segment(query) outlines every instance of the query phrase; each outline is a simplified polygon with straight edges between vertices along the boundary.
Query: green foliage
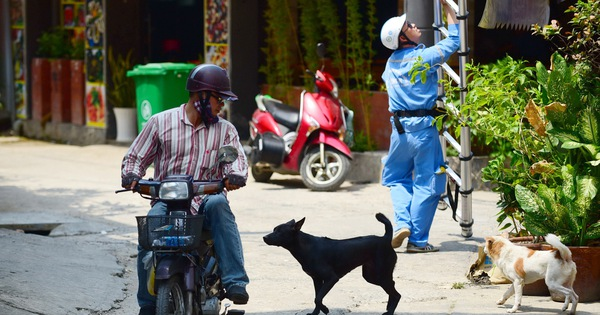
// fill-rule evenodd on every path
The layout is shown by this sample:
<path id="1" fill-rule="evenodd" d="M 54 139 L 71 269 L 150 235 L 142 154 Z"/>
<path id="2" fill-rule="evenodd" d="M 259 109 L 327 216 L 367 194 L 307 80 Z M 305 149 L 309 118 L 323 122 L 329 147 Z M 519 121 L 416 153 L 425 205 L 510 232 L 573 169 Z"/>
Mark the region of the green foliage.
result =
<path id="1" fill-rule="evenodd" d="M 498 222 L 509 221 L 503 228 L 513 228 L 515 234 L 543 235 L 550 233 L 558 234 L 566 245 L 585 245 L 600 238 L 600 202 L 597 192 L 600 187 L 600 115 L 598 109 L 600 100 L 587 84 L 582 84 L 586 80 L 575 65 L 569 63 L 556 52 L 552 58 L 553 63 L 552 70 L 548 71 L 540 62 L 536 64 L 535 76 L 522 82 L 527 88 L 524 94 L 532 97 L 524 107 L 513 115 L 520 118 L 515 125 L 512 138 L 506 138 L 512 149 L 510 163 L 501 158 L 491 161 L 483 171 L 483 178 L 496 185 L 495 191 L 500 193 Z M 492 116 L 488 113 L 482 119 L 506 120 L 511 117 Z M 535 103 L 549 104 L 540 107 Z M 526 103 L 523 98 L 520 104 Z"/>
<path id="2" fill-rule="evenodd" d="M 374 143 L 365 132 L 361 131 L 359 131 L 354 134 L 354 143 L 352 147 L 352 150 L 356 152 L 361 152 L 372 151 L 376 150 L 375 144 Z"/>
<path id="3" fill-rule="evenodd" d="M 332 60 L 332 64 L 339 70 L 339 79 L 341 79 L 342 85 L 344 87 L 349 87 L 349 82 L 344 57 L 344 47 L 341 18 L 338 13 L 338 8 L 333 0 L 327 0 L 325 1 L 319 1 L 318 12 L 318 17 L 321 24 L 320 28 L 322 33 L 322 38 L 326 44 L 328 56 Z"/>
<path id="4" fill-rule="evenodd" d="M 516 185 L 516 197 L 523 210 L 524 217 L 522 222 L 528 231 L 535 235 L 544 235 L 551 233 L 559 235 L 566 244 L 579 246 L 586 245 L 588 241 L 600 238 L 600 225 L 597 221 L 599 218 L 598 213 L 587 210 L 593 207 L 593 203 L 598 191 L 598 178 L 585 175 L 576 176 L 576 170 L 571 166 L 563 166 L 561 172 L 563 181 L 562 185 L 552 188 L 540 183 L 535 192 L 520 185 Z"/>
<path id="5" fill-rule="evenodd" d="M 370 44 L 376 40 L 375 35 L 376 35 L 375 26 L 377 22 L 375 15 L 376 11 L 374 0 L 363 1 L 355 0 L 346 0 L 347 14 L 346 19 L 347 23 L 346 32 L 346 63 L 350 69 L 351 77 L 354 82 L 356 89 L 368 91 L 372 83 L 371 78 L 371 65 L 375 52 Z M 366 5 L 366 13 L 361 7 L 361 2 Z M 367 34 L 366 41 L 364 34 Z M 365 17 L 368 20 L 364 22 Z"/>
<path id="6" fill-rule="evenodd" d="M 492 147 L 491 157 L 511 158 L 513 146 L 522 147 L 524 139 L 514 138 L 519 131 L 522 122 L 525 106 L 533 93 L 532 90 L 535 85 L 535 69 L 526 65 L 525 61 L 513 59 L 510 55 L 494 63 L 486 65 L 467 64 L 468 78 L 468 91 L 464 103 L 459 109 L 459 114 L 451 117 L 448 125 L 458 125 L 463 126 L 468 124 L 472 131 L 473 139 Z M 459 94 L 458 87 L 446 81 L 447 94 L 450 101 L 458 104 Z M 456 129 L 457 136 L 460 136 L 460 129 Z M 529 138 L 528 134 L 523 134 L 522 138 Z"/>
<path id="7" fill-rule="evenodd" d="M 495 152 L 497 157 L 483 169 L 483 178 L 495 185 L 494 191 L 500 194 L 498 222 L 502 229 L 512 228 L 512 233 L 520 235 L 544 235 L 548 233 L 557 234 L 566 245 L 587 245 L 600 240 L 600 199 L 598 195 L 600 183 L 600 84 L 598 78 L 600 71 L 597 61 L 598 21 L 595 16 L 598 11 L 598 1 L 585 3 L 579 0 L 568 12 L 574 13 L 572 34 L 562 36 L 557 26 L 534 27 L 535 32 L 549 39 L 557 38 L 564 39 L 565 46 L 552 56 L 552 65 L 549 70 L 538 61 L 534 69 L 508 57 L 487 66 L 469 65 L 468 93 L 456 119 L 458 123 L 468 125 L 480 135 L 485 135 L 486 142 L 506 149 Z M 453 97 L 457 90 L 448 83 L 449 98 Z"/>
<path id="8" fill-rule="evenodd" d="M 307 69 L 315 69 L 319 68 L 320 61 L 315 49 L 317 45 L 322 39 L 322 33 L 320 25 L 320 20 L 318 15 L 319 11 L 317 4 L 317 0 L 299 0 L 300 15 L 299 19 L 301 39 L 301 43 L 304 53 L 304 60 Z M 304 76 L 304 85 L 306 89 L 310 89 L 314 84 L 313 78 L 309 76 Z"/>
<path id="9" fill-rule="evenodd" d="M 562 54 L 568 60 L 589 65 L 595 73 L 600 73 L 600 45 L 598 45 L 600 38 L 600 20 L 598 15 L 600 11 L 600 1 L 588 1 L 578 0 L 574 6 L 570 6 L 564 13 L 572 14 L 572 17 L 568 24 L 571 29 L 565 30 L 553 20 L 552 24 L 544 26 L 534 25 L 534 34 L 538 34 L 556 45 L 556 46 Z"/>
<path id="10" fill-rule="evenodd" d="M 67 30 L 61 27 L 55 27 L 50 30 L 43 32 L 37 40 L 39 45 L 38 47 L 37 54 L 39 57 L 46 58 L 70 58 L 73 46 L 69 37 L 69 34 Z"/>
<path id="11" fill-rule="evenodd" d="M 76 39 L 73 43 L 72 49 L 70 53 L 70 58 L 74 60 L 83 60 L 85 56 L 85 41 L 82 39 Z"/>
<path id="12" fill-rule="evenodd" d="M 290 8 L 290 3 L 286 1 L 268 0 L 268 8 L 265 12 L 266 27 L 265 30 L 267 34 L 266 41 L 266 47 L 260 48 L 266 55 L 266 64 L 260 67 L 259 71 L 265 75 L 267 84 L 277 86 L 275 85 L 291 86 L 295 67 L 292 53 L 290 47 L 290 38 L 294 38 L 296 35 L 295 29 L 291 19 Z"/>
<path id="13" fill-rule="evenodd" d="M 376 1 L 345 0 L 346 17 L 340 16 L 341 11 L 335 0 L 298 0 L 298 11 L 288 2 L 269 0 L 265 16 L 267 25 L 265 30 L 267 34 L 266 46 L 261 49 L 267 55 L 266 64 L 260 67 L 260 72 L 265 74 L 270 93 L 274 93 L 275 97 L 286 101 L 287 93 L 280 95 L 275 91 L 287 91 L 296 82 L 295 78 L 304 77 L 303 84 L 306 89 L 312 89 L 314 82 L 312 77 L 299 75 L 296 56 L 301 60 L 305 68 L 313 71 L 319 68 L 320 61 L 316 53 L 317 43 L 324 42 L 327 50 L 327 55 L 333 66 L 339 73 L 338 78 L 341 82 L 342 91 L 340 96 L 349 108 L 361 108 L 364 129 L 366 133 L 367 147 L 373 147 L 370 135 L 370 104 L 367 100 L 368 93 L 360 93 L 355 104 L 348 102 L 350 88 L 367 92 L 376 84 L 371 73 L 371 65 L 376 52 L 372 47 L 372 43 L 378 40 L 376 9 Z M 298 13 L 299 34 L 295 30 L 295 13 Z M 298 34 L 302 44 L 297 43 Z M 294 48 L 290 43 L 296 43 Z"/>
<path id="14" fill-rule="evenodd" d="M 125 107 L 132 108 L 136 106 L 135 82 L 132 77 L 127 77 L 127 71 L 133 69 L 132 53 L 133 53 L 131 49 L 125 57 L 120 54 L 114 56 L 112 47 L 109 47 L 108 54 L 108 64 L 111 76 L 111 81 L 112 87 L 108 91 L 108 99 L 113 107 Z"/>

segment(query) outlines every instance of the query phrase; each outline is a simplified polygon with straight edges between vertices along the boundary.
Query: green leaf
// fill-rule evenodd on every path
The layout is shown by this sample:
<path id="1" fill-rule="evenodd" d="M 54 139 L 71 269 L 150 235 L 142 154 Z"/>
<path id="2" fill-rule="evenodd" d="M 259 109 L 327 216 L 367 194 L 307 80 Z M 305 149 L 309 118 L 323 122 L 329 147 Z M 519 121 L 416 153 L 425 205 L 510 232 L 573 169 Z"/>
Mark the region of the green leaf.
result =
<path id="1" fill-rule="evenodd" d="M 536 200 L 537 197 L 528 189 L 520 185 L 516 185 L 515 195 L 517 200 L 522 209 L 527 213 L 534 213 L 539 212 L 539 206 Z"/>
<path id="2" fill-rule="evenodd" d="M 566 165 L 561 168 L 561 174 L 563 179 L 563 183 L 561 188 L 561 192 L 568 201 L 576 200 L 577 194 L 577 189 L 575 181 L 575 175 L 574 177 L 575 172 L 574 168 L 570 165 Z"/>

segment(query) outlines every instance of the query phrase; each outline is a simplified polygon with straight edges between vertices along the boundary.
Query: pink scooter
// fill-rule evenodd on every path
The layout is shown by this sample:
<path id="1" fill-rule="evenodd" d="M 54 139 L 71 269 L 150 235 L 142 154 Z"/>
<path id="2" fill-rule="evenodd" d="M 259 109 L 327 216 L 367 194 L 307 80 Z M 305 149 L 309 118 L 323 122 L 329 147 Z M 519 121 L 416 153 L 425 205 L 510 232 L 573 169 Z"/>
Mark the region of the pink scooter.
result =
<path id="1" fill-rule="evenodd" d="M 352 124 L 353 112 L 345 106 L 338 97 L 338 87 L 333 77 L 328 73 L 323 71 L 323 67 L 315 73 L 307 70 L 314 78 L 317 92 L 302 91 L 299 110 L 267 95 L 258 94 L 255 99 L 258 107 L 253 114 L 250 124 L 250 163 L 252 176 L 258 182 L 268 182 L 274 172 L 285 174 L 300 174 L 305 185 L 313 191 L 334 191 L 342 185 L 350 171 L 352 155 L 349 147 L 353 137 Z M 322 59 L 325 53 L 323 44 L 319 44 L 316 50 Z"/>

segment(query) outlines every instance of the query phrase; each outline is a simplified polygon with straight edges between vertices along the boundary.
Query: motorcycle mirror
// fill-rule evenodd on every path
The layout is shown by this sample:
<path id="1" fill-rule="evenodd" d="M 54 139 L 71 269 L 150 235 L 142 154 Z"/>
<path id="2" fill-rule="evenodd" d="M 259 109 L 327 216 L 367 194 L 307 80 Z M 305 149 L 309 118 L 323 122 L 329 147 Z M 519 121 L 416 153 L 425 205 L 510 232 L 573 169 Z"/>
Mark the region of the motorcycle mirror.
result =
<path id="1" fill-rule="evenodd" d="M 325 58 L 326 50 L 325 44 L 323 43 L 318 43 L 317 46 L 317 53 L 318 57 L 322 59 Z"/>
<path id="2" fill-rule="evenodd" d="M 231 146 L 224 146 L 218 149 L 218 163 L 231 163 L 237 159 L 238 155 L 238 151 L 235 147 Z"/>
<path id="3" fill-rule="evenodd" d="M 231 146 L 222 146 L 224 147 L 220 147 L 217 153 L 217 162 L 211 166 L 208 170 L 209 174 L 213 172 L 217 167 L 223 163 L 228 164 L 234 162 L 238 157 L 238 151 L 235 147 Z"/>

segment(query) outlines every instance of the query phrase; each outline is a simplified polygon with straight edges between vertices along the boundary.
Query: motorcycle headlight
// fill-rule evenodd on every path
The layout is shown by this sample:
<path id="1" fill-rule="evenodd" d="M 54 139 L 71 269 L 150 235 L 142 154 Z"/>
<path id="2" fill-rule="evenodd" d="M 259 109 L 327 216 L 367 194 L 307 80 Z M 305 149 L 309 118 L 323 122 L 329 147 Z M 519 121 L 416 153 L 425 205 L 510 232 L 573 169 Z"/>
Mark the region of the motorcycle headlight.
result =
<path id="1" fill-rule="evenodd" d="M 190 190 L 188 186 L 189 184 L 188 182 L 180 181 L 170 181 L 168 182 L 164 182 L 160 185 L 159 194 L 159 199 L 166 200 L 187 200 L 190 196 Z"/>

